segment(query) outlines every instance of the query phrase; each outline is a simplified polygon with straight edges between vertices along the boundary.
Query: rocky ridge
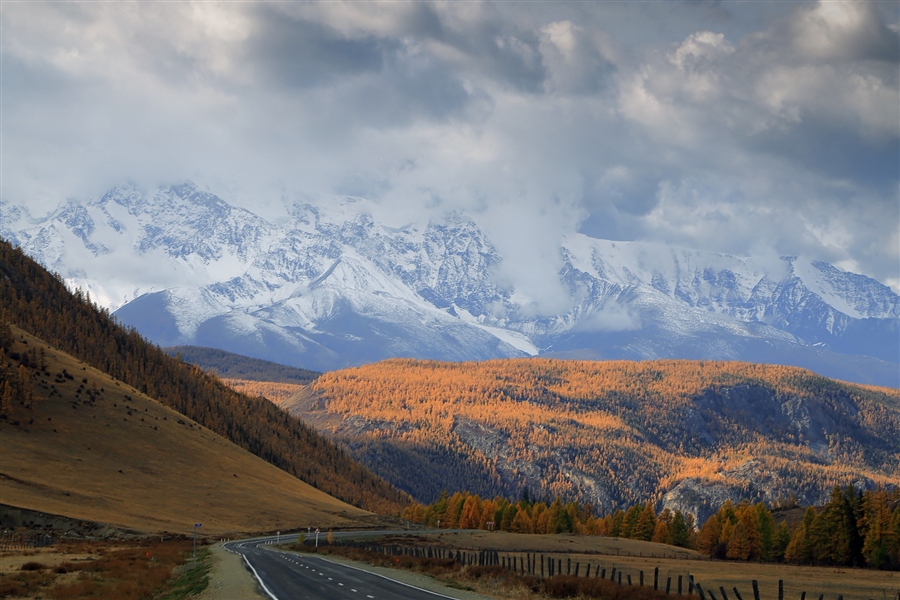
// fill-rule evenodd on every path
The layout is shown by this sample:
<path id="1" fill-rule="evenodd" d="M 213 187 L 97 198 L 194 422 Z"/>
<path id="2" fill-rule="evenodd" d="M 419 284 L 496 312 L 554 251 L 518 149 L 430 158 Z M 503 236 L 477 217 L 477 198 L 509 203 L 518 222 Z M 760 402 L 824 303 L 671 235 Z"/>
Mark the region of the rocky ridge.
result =
<path id="1" fill-rule="evenodd" d="M 464 360 L 541 355 L 586 358 L 685 358 L 732 359 L 800 365 L 837 378 L 893 386 L 900 384 L 900 296 L 871 278 L 798 257 L 765 260 L 637 242 L 615 242 L 574 234 L 560 241 L 558 282 L 571 298 L 565 310 L 544 314 L 496 274 L 505 259 L 471 217 L 454 212 L 399 228 L 386 225 L 374 203 L 350 197 L 328 204 L 295 203 L 284 222 L 271 222 L 188 183 L 144 192 L 132 186 L 116 187 L 94 201 L 68 201 L 46 217 L 32 218 L 24 206 L 1 205 L 0 234 L 55 271 L 160 345 L 198 344 L 316 370 L 328 370 L 396 356 Z"/>

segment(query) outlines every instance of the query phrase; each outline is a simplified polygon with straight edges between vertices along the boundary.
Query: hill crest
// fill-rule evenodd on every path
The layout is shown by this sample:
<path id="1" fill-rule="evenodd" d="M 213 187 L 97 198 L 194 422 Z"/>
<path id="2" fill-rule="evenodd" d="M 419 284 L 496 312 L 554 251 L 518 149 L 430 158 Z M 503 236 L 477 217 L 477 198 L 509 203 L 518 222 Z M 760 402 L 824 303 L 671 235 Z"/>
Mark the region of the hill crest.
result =
<path id="1" fill-rule="evenodd" d="M 167 532 L 190 533 L 195 522 L 203 522 L 203 533 L 219 536 L 312 526 L 347 526 L 371 521 L 376 516 L 335 499 L 262 460 L 174 410 L 14 327 L 12 345 L 1 358 L 3 370 L 18 374 L 22 364 L 32 392 L 26 403 L 11 402 L 0 421 L 0 504 L 83 520 L 109 524 L 144 533 Z"/>
<path id="2" fill-rule="evenodd" d="M 830 380 L 798 368 L 730 362 L 692 361 L 597 362 L 530 359 L 459 363 L 399 359 L 325 374 L 283 406 L 347 445 L 355 457 L 421 501 L 432 502 L 443 489 L 467 489 L 487 497 L 500 494 L 516 498 L 527 487 L 532 497 L 576 499 L 607 510 L 653 499 L 669 508 L 687 510 L 704 519 L 706 507 L 718 506 L 726 498 L 774 501 L 793 492 L 803 504 L 822 504 L 834 485 L 900 485 L 900 391 L 889 388 L 870 388 Z M 404 474 L 432 473 L 433 481 Z"/>

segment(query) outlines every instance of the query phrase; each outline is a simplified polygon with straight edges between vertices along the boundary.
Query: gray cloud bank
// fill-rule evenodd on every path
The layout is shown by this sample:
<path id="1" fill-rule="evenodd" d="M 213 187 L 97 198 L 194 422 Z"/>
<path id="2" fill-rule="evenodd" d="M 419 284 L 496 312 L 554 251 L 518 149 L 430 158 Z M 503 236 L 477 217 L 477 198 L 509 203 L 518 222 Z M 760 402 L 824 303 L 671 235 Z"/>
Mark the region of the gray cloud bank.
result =
<path id="1" fill-rule="evenodd" d="M 612 239 L 645 239 L 734 253 L 800 254 L 866 273 L 900 290 L 900 117 L 898 4 L 885 2 L 757 3 L 672 2 L 668 3 L 311 2 L 297 3 L 37 3 L 2 4 L 3 202 L 28 205 L 36 215 L 69 197 L 91 197 L 127 180 L 149 186 L 188 178 L 268 216 L 277 216 L 287 201 L 354 195 L 372 198 L 402 220 L 441 211 L 464 209 L 478 219 L 508 258 L 505 275 L 550 306 L 559 292 L 541 283 L 554 280 L 560 236 L 575 231 Z"/>

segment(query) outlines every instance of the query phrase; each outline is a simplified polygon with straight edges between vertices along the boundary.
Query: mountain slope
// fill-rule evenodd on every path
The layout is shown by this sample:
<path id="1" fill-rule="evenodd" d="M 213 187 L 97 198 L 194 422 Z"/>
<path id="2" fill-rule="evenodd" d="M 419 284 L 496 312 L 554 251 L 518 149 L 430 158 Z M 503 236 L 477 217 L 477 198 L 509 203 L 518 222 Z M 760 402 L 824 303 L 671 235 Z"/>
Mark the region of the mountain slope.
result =
<path id="1" fill-rule="evenodd" d="M 285 220 L 272 223 L 187 183 L 145 193 L 127 186 L 112 189 L 98 200 L 68 202 L 43 219 L 31 219 L 24 207 L 0 205 L 0 232 L 42 263 L 64 274 L 68 285 L 82 287 L 123 321 L 162 345 L 205 345 L 295 366 L 324 371 L 394 357 L 469 360 L 538 355 L 641 359 L 661 358 L 731 359 L 801 365 L 829 376 L 900 387 L 900 296 L 875 280 L 800 257 L 768 258 L 744 257 L 637 242 L 615 242 L 574 234 L 560 240 L 556 280 L 545 282 L 562 300 L 551 308 L 534 301 L 505 274 L 504 265 L 517 257 L 502 256 L 472 218 L 455 212 L 396 228 L 375 203 L 349 197 L 328 205 L 294 204 Z"/>
<path id="2" fill-rule="evenodd" d="M 350 459 L 336 446 L 302 423 L 261 398 L 252 398 L 238 393 L 199 369 L 170 357 L 134 332 L 125 329 L 78 294 L 68 292 L 60 278 L 49 273 L 19 250 L 0 240 L 0 320 L 14 324 L 187 416 L 279 468 L 344 501 L 370 510 L 393 514 L 407 502 L 407 497 Z"/>
<path id="3" fill-rule="evenodd" d="M 836 382 L 793 367 L 700 361 L 587 362 L 538 359 L 453 363 L 399 359 L 325 374 L 283 406 L 348 445 L 354 456 L 422 502 L 432 502 L 443 489 L 466 489 L 488 498 L 498 494 L 516 498 L 527 487 L 532 497 L 576 499 L 607 511 L 651 500 L 697 514 L 701 521 L 726 498 L 774 501 L 795 494 L 803 504 L 823 504 L 834 485 L 900 485 L 900 391 L 884 388 L 869 388 Z"/>
<path id="4" fill-rule="evenodd" d="M 348 526 L 371 520 L 374 515 L 330 497 L 151 398 L 15 328 L 12 345 L 0 358 L 0 371 L 17 374 L 23 364 L 34 395 L 26 406 L 14 401 L 0 420 L 0 504 L 117 526 L 146 533 L 165 531 L 191 533 L 194 522 L 202 522 L 202 533 L 216 536 L 312 526 Z"/>
<path id="5" fill-rule="evenodd" d="M 280 364 L 235 354 L 218 349 L 193 346 L 177 346 L 163 349 L 167 354 L 197 366 L 204 371 L 211 371 L 220 377 L 266 382 L 297 384 L 308 384 L 321 374 L 313 371 L 290 367 Z"/>

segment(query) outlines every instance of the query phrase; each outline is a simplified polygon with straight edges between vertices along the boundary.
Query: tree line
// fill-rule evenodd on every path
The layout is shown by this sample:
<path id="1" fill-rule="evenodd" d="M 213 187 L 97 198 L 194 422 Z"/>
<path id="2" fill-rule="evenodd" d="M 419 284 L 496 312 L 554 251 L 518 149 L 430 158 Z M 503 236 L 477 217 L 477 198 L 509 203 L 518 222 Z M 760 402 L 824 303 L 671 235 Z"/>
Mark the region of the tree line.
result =
<path id="1" fill-rule="evenodd" d="M 741 561 L 779 562 L 803 565 L 839 566 L 900 570 L 900 488 L 858 491 L 851 486 L 835 486 L 827 503 L 821 508 L 806 507 L 802 519 L 793 522 L 788 516 L 798 510 L 793 498 L 770 509 L 765 503 L 745 501 L 735 504 L 728 499 L 697 529 L 692 514 L 666 508 L 657 512 L 652 501 L 597 515 L 592 506 L 573 501 L 564 503 L 558 497 L 551 503 L 529 500 L 527 490 L 517 502 L 501 496 L 488 500 L 467 492 L 442 493 L 438 500 L 428 505 L 412 504 L 402 512 L 404 518 L 436 528 L 495 530 L 526 534 L 561 534 L 594 535 L 647 541 L 694 549 L 712 558 Z"/>

